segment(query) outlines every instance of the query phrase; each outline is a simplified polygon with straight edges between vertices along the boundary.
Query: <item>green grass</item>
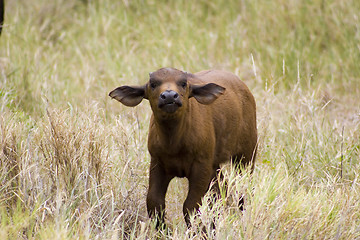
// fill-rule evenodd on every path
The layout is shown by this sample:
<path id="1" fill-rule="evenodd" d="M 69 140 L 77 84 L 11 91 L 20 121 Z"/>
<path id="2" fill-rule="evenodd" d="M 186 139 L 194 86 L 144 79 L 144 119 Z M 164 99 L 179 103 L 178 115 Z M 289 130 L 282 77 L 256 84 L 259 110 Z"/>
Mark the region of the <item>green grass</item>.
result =
<path id="1" fill-rule="evenodd" d="M 360 137 L 360 27 L 359 22 L 360 2 L 354 0 L 276 1 L 202 1 L 109 1 L 22 0 L 6 2 L 5 24 L 0 41 L 0 239 L 151 239 L 157 236 L 175 239 L 199 239 L 204 225 L 210 239 L 360 239 L 359 171 Z M 134 108 L 127 108 L 107 97 L 108 92 L 123 84 L 143 84 L 147 79 L 148 73 L 166 65 L 193 72 L 211 68 L 223 69 L 233 72 L 243 79 L 252 91 L 257 102 L 259 149 L 255 171 L 251 177 L 246 171 L 241 177 L 228 166 L 223 166 L 229 185 L 228 194 L 223 195 L 222 201 L 212 203 L 211 194 L 205 196 L 200 215 L 193 217 L 193 227 L 187 230 L 182 215 L 182 204 L 187 192 L 187 180 L 177 178 L 171 182 L 167 199 L 167 221 L 172 231 L 158 234 L 147 216 L 145 200 L 148 178 L 149 156 L 146 145 L 151 110 L 145 102 Z M 243 193 L 247 210 L 240 212 L 237 208 L 237 201 Z M 216 218 L 216 231 L 210 232 L 210 222 Z"/>

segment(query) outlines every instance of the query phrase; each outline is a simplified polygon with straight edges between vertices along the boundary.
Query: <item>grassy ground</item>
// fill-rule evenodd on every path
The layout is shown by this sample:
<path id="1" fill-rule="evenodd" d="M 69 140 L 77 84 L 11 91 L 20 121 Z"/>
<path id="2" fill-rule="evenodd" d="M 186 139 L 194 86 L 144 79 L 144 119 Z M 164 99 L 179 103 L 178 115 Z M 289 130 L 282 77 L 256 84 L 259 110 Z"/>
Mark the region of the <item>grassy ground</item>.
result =
<path id="1" fill-rule="evenodd" d="M 153 239 L 156 235 L 173 239 L 200 239 L 202 225 L 207 227 L 209 239 L 360 239 L 359 163 L 360 145 L 360 2 L 333 0 L 299 1 L 294 0 L 256 1 L 184 1 L 112 1 L 21 0 L 6 2 L 6 20 L 0 43 L 0 239 Z M 167 220 L 172 231 L 168 233 L 157 233 L 146 214 L 145 197 L 147 186 L 149 159 L 146 146 L 148 124 L 151 112 L 146 101 L 135 108 L 127 108 L 107 97 L 108 92 L 123 84 L 138 84 L 146 81 L 149 72 L 165 66 L 171 66 L 191 72 L 212 68 L 223 69 L 236 73 L 247 83 L 256 98 L 258 109 L 259 150 L 255 171 L 251 178 L 247 172 L 240 176 L 224 165 L 225 178 L 230 182 L 228 193 L 210 209 L 211 197 L 206 196 L 199 216 L 194 217 L 191 230 L 185 227 L 181 211 L 186 192 L 186 179 L 176 179 L 171 182 L 167 199 Z M 241 194 L 245 195 L 246 211 L 240 212 L 235 205 Z M 216 218 L 216 229 L 211 232 L 209 227 L 212 218 Z"/>

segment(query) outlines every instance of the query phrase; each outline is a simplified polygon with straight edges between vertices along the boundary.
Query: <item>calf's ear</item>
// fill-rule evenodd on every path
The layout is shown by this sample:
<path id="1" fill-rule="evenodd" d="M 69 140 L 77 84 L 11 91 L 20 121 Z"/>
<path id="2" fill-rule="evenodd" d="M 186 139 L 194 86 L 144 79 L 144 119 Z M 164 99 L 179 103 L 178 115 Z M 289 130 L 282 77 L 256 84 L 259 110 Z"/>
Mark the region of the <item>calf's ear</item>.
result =
<path id="1" fill-rule="evenodd" d="M 115 99 L 125 105 L 131 107 L 133 107 L 137 105 L 141 102 L 143 98 L 146 98 L 145 89 L 146 89 L 146 85 L 142 85 L 144 86 L 122 86 L 115 89 L 108 94 L 111 98 Z"/>
<path id="2" fill-rule="evenodd" d="M 199 103 L 204 104 L 210 104 L 215 101 L 218 97 L 224 93 L 225 89 L 225 88 L 221 86 L 214 83 L 207 83 L 209 84 L 201 85 L 191 85 L 190 88 L 190 93 L 189 97 L 194 97 Z"/>

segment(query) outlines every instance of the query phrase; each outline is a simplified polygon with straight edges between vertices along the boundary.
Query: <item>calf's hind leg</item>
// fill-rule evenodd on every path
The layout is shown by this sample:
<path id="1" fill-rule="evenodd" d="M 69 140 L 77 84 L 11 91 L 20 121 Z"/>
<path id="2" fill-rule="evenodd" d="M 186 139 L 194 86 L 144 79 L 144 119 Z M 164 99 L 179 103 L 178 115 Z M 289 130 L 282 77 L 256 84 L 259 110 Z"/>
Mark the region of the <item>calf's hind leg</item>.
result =
<path id="1" fill-rule="evenodd" d="M 240 170 L 249 166 L 251 167 L 251 173 L 253 172 L 255 165 L 255 161 L 257 149 L 256 145 L 255 147 L 250 147 L 249 150 L 243 153 L 239 153 L 232 156 L 231 158 L 232 164 L 233 164 L 235 168 Z"/>
<path id="2" fill-rule="evenodd" d="M 252 149 L 254 149 L 255 150 L 249 151 L 245 154 L 237 154 L 233 156 L 232 156 L 231 160 L 233 165 L 234 165 L 236 171 L 241 171 L 241 170 L 246 168 L 246 167 L 250 166 L 251 175 L 253 171 L 255 166 L 256 147 Z M 238 205 L 239 208 L 242 212 L 244 209 L 244 199 L 242 195 L 239 200 Z"/>

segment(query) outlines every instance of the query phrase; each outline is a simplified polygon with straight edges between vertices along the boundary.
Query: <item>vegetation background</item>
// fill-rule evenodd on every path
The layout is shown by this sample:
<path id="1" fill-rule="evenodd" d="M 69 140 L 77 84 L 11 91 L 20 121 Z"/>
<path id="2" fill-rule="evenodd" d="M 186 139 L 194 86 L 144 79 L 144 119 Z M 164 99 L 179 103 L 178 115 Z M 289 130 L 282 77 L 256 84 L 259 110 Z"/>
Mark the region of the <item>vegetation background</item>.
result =
<path id="1" fill-rule="evenodd" d="M 272 1 L 248 0 L 187 1 L 183 0 L 125 0 L 121 1 L 69 0 L 6 1 L 5 24 L 0 41 L 0 239 L 152 239 L 157 236 L 172 239 L 201 239 L 201 226 L 205 225 L 209 239 L 360 239 L 359 163 L 360 143 L 360 1 L 356 0 L 276 0 Z M 135 108 L 127 108 L 107 96 L 108 92 L 121 85 L 145 83 L 150 72 L 166 65 L 193 72 L 211 68 L 224 69 L 235 73 L 246 82 L 257 100 L 259 148 L 255 171 L 251 178 L 247 172 L 240 176 L 224 165 L 224 171 L 229 182 L 228 193 L 210 209 L 211 196 L 206 196 L 200 214 L 194 217 L 192 229 L 186 229 L 181 212 L 188 181 L 178 178 L 171 182 L 167 199 L 167 219 L 171 232 L 156 232 L 146 213 L 145 198 L 147 187 L 149 160 L 146 144 L 149 119 L 151 112 L 147 101 Z M 240 212 L 235 203 L 243 193 L 245 197 L 246 211 Z M 216 218 L 216 229 L 211 232 L 210 221 Z"/>

